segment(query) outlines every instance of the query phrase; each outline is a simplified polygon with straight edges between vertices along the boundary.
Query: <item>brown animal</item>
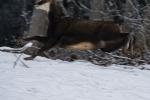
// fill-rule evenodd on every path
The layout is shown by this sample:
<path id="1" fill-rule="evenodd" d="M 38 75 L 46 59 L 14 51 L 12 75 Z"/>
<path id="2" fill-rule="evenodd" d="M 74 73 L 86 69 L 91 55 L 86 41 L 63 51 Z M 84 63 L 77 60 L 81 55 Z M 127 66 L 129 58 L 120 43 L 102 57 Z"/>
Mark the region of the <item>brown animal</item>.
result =
<path id="1" fill-rule="evenodd" d="M 71 49 L 76 49 L 83 50 L 92 49 L 101 48 L 106 51 L 111 51 L 115 50 L 119 48 L 127 42 L 129 33 L 120 33 L 119 26 L 112 21 L 98 21 L 84 20 L 76 19 L 62 18 L 64 19 L 60 20 L 58 25 L 57 26 L 54 30 L 55 34 L 54 39 L 56 36 L 56 39 L 59 44 L 59 46 Z M 81 42 L 82 43 L 82 48 L 80 48 L 81 46 L 81 44 L 78 49 L 76 45 L 79 45 Z M 88 48 L 89 43 L 93 45 L 91 46 L 89 46 Z M 87 42 L 87 47 L 86 45 Z"/>
<path id="2" fill-rule="evenodd" d="M 77 50 L 84 50 L 97 49 L 101 49 L 104 51 L 110 52 L 118 49 L 126 44 L 128 40 L 129 34 L 130 33 L 120 33 L 119 26 L 112 21 L 96 21 L 86 20 L 74 19 L 64 18 L 60 20 L 56 27 L 54 27 L 53 32 L 54 32 L 52 36 L 48 38 L 36 37 L 32 37 L 32 39 L 30 37 L 30 40 L 34 39 L 34 40 L 43 41 L 45 45 L 43 46 L 45 47 L 41 48 L 37 54 L 37 55 L 33 55 L 32 58 L 33 58 L 41 53 L 42 52 L 51 48 L 55 46 L 58 46 L 63 47 L 68 49 Z"/>
<path id="3" fill-rule="evenodd" d="M 49 49 L 55 46 L 58 46 L 63 47 L 68 49 L 79 50 L 99 49 L 101 49 L 104 51 L 110 52 L 120 48 L 121 47 L 127 43 L 129 35 L 129 33 L 120 33 L 120 30 L 118 25 L 113 21 L 95 21 L 91 20 L 75 19 L 62 17 L 65 15 L 61 9 L 60 10 L 55 0 L 52 0 L 50 4 L 49 20 L 49 24 L 48 37 L 34 37 L 26 39 L 27 40 L 37 40 L 43 42 L 45 45 L 39 50 L 37 54 L 33 55 L 26 59 L 32 59 L 38 55 L 39 55 L 44 51 Z"/>

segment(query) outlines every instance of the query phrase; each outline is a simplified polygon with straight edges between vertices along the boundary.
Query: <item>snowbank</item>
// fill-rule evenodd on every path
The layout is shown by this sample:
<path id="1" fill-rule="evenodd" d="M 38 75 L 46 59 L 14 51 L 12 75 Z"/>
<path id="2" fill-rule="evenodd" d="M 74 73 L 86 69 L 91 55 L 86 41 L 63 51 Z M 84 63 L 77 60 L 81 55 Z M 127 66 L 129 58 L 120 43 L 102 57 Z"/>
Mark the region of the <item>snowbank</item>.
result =
<path id="1" fill-rule="evenodd" d="M 0 52 L 0 100 L 150 100 L 150 71 L 146 70 L 141 70 L 127 66 L 119 66 L 113 65 L 108 67 L 98 66 L 92 64 L 85 61 L 68 62 L 57 60 L 52 60 L 40 57 L 38 57 L 32 61 L 25 61 L 22 59 L 25 55 L 21 58 L 24 63 L 30 67 L 27 68 L 19 61 L 17 65 L 13 69 L 13 65 L 16 60 L 16 55 L 10 53 L 6 53 Z"/>

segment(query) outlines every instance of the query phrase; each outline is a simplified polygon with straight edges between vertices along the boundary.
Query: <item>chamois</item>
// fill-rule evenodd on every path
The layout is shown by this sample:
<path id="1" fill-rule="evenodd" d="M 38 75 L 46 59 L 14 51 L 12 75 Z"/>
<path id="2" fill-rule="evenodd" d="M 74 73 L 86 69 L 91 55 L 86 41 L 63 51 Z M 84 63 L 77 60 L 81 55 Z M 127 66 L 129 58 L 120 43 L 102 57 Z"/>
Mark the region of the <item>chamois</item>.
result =
<path id="1" fill-rule="evenodd" d="M 26 40 L 30 40 L 34 39 L 39 41 L 42 40 L 43 40 L 44 46 L 40 49 L 36 55 L 33 55 L 26 59 L 32 59 L 43 52 L 44 51 L 49 49 L 55 46 L 58 46 L 63 47 L 68 49 L 79 50 L 102 49 L 101 50 L 109 52 L 116 50 L 125 45 L 128 41 L 129 37 L 129 33 L 121 33 L 118 25 L 113 21 L 99 21 L 79 19 L 64 17 L 65 15 L 61 9 L 60 10 L 55 0 L 51 0 L 50 6 L 49 17 L 49 26 L 47 38 L 43 39 L 42 38 L 44 37 L 33 37 Z"/>

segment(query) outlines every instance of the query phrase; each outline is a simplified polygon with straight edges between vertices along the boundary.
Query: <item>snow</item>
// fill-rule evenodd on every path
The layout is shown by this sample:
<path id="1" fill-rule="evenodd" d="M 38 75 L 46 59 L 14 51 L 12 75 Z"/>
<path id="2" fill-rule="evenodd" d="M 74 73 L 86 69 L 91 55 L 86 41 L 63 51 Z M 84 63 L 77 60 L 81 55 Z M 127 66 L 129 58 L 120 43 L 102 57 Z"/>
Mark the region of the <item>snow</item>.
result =
<path id="1" fill-rule="evenodd" d="M 114 65 L 107 67 L 100 66 L 94 65 L 88 62 L 84 61 L 67 62 L 59 60 L 52 60 L 40 57 L 38 57 L 32 61 L 24 61 L 23 58 L 28 55 L 24 55 L 21 57 L 21 61 L 18 61 L 17 65 L 13 69 L 13 65 L 17 58 L 15 54 L 9 53 L 0 52 L 0 100 L 150 100 L 150 71 L 146 70 L 141 70 L 137 68 L 133 68 L 133 66 L 124 66 Z M 23 61 L 30 68 L 27 68 L 20 62 Z M 150 65 L 144 65 L 148 67 Z"/>

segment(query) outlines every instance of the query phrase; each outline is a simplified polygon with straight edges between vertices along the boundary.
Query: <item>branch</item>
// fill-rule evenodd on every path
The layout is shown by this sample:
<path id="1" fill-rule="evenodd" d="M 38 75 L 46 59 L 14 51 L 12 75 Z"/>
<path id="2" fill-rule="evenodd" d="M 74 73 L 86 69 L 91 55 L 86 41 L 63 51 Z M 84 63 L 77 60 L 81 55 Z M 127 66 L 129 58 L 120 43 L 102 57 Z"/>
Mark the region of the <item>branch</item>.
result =
<path id="1" fill-rule="evenodd" d="M 19 60 L 20 60 L 20 61 L 25 68 L 31 68 L 20 59 L 23 54 L 20 54 L 18 57 L 17 56 L 17 55 L 14 54 L 14 56 L 18 58 L 16 60 L 14 63 L 13 68 L 15 68 Z"/>
<path id="2" fill-rule="evenodd" d="M 14 61 L 13 68 L 15 68 L 19 60 L 20 60 L 23 65 L 27 68 L 29 68 L 29 66 L 27 65 L 21 60 L 20 59 L 23 54 L 24 51 L 31 47 L 32 47 L 33 43 L 31 42 L 28 43 L 21 48 L 14 49 L 10 48 L 12 49 L 0 49 L 0 51 L 5 52 L 18 53 L 22 53 L 17 57 L 15 54 L 15 58 L 16 56 L 17 58 L 15 62 Z"/>
<path id="3" fill-rule="evenodd" d="M 17 53 L 22 53 L 29 48 L 32 47 L 33 43 L 31 42 L 28 43 L 21 48 L 13 49 L 15 48 L 4 49 L 0 49 L 0 51 L 4 52 Z"/>
<path id="4" fill-rule="evenodd" d="M 112 53 L 104 52 L 107 54 L 113 57 L 117 58 L 124 59 L 132 61 L 136 62 L 134 61 L 146 63 L 144 62 L 146 61 L 138 59 L 134 59 L 126 57 L 116 55 L 110 54 Z"/>

